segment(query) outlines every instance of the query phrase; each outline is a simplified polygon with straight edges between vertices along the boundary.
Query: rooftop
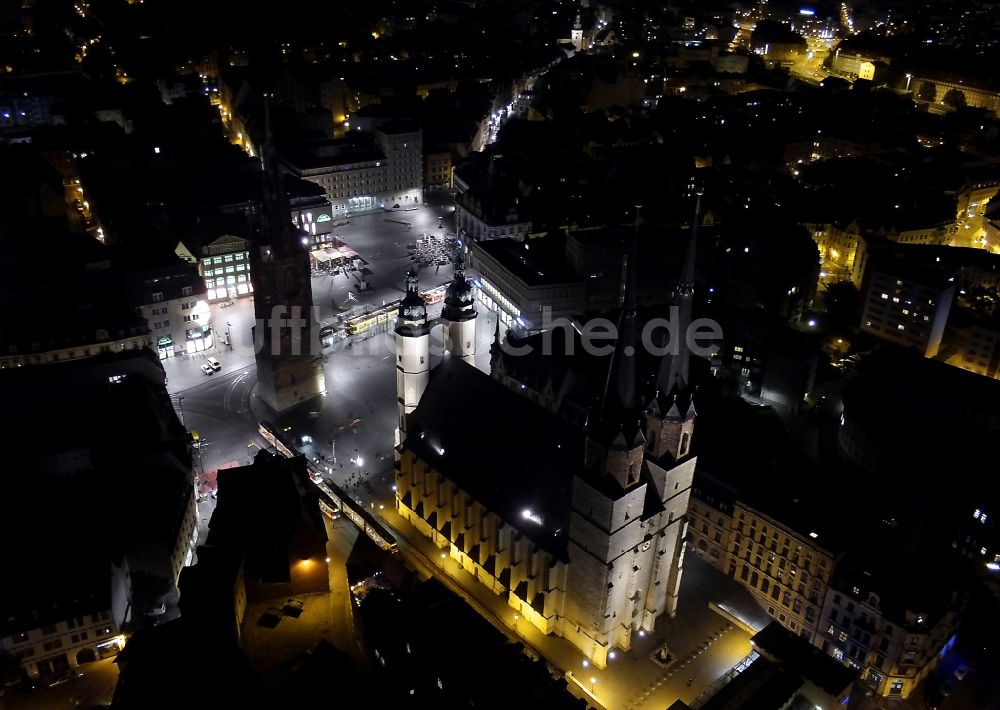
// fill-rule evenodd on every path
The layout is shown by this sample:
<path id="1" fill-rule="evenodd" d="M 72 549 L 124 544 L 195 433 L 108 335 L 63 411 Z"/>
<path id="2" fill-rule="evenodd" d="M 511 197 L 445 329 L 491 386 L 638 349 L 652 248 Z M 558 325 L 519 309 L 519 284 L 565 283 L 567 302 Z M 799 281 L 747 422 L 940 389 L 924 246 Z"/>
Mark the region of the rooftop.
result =
<path id="1" fill-rule="evenodd" d="M 554 240 L 549 238 L 536 239 L 523 242 L 510 238 L 503 238 L 476 242 L 472 245 L 473 253 L 482 252 L 488 255 L 496 261 L 516 278 L 529 287 L 580 282 L 581 280 L 566 264 L 563 247 Z"/>
<path id="2" fill-rule="evenodd" d="M 296 171 L 347 166 L 359 163 L 386 160 L 385 156 L 368 135 L 352 132 L 341 138 L 298 143 L 280 149 L 281 162 L 290 166 Z"/>
<path id="3" fill-rule="evenodd" d="M 850 687 L 856 676 L 856 672 L 840 663 L 809 642 L 787 630 L 779 624 L 773 622 L 751 638 L 751 643 L 760 653 L 781 663 L 784 668 L 811 682 L 832 696 L 837 697 Z"/>
<path id="4" fill-rule="evenodd" d="M 555 556 L 565 560 L 572 476 L 583 471 L 583 434 L 545 409 L 514 392 L 460 359 L 446 355 L 434 371 L 418 407 L 411 415 L 405 447 L 451 480 L 490 510 Z M 513 421 L 517 423 L 516 433 L 497 437 L 497 432 L 507 430 Z M 526 516 L 524 511 L 531 511 L 532 519 Z"/>
<path id="5" fill-rule="evenodd" d="M 735 492 L 735 499 L 803 536 L 809 535 L 811 542 L 836 556 L 851 542 L 837 510 L 831 508 L 827 497 L 828 481 L 797 446 L 773 409 L 754 405 L 737 398 L 722 398 L 703 393 L 696 399 L 699 415 L 692 446 L 699 459 L 694 487 Z"/>

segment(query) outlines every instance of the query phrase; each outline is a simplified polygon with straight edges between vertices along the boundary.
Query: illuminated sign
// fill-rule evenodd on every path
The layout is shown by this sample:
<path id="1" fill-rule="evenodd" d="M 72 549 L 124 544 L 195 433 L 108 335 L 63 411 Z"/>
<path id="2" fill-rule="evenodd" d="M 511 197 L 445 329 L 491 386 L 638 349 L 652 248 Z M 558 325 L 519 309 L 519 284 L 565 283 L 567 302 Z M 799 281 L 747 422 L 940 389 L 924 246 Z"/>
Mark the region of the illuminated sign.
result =
<path id="1" fill-rule="evenodd" d="M 317 218 L 316 222 L 319 223 L 331 221 L 331 216 L 328 214 L 322 214 L 317 217 Z"/>

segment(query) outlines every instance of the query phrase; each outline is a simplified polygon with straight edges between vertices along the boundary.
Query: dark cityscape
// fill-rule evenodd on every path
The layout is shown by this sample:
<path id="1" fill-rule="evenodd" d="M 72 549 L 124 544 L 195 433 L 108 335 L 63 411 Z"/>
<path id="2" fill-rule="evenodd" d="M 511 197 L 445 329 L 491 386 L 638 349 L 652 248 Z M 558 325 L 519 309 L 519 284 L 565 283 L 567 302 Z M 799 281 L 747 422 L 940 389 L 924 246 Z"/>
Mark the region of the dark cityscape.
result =
<path id="1" fill-rule="evenodd" d="M 298 0 L 241 4 L 163 0 L 0 0 L 0 435 L 7 460 L 0 484 L 0 710 L 368 707 L 657 710 L 1000 710 L 1000 2 L 993 0 Z"/>

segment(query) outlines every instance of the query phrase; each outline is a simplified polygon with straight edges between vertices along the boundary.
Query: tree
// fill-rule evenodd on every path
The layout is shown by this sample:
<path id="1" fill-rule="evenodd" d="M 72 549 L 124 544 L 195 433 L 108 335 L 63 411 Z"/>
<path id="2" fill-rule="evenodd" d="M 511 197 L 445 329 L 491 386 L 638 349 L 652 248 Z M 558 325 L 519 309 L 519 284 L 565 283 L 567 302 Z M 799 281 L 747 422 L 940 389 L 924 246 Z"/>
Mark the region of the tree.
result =
<path id="1" fill-rule="evenodd" d="M 927 102 L 933 102 L 936 97 L 936 86 L 932 82 L 924 81 L 921 85 L 917 95 L 920 100 Z"/>
<path id="2" fill-rule="evenodd" d="M 957 89 L 950 89 L 945 94 L 942 100 L 946 105 L 956 109 L 965 107 L 967 104 L 965 93 Z"/>
<path id="3" fill-rule="evenodd" d="M 833 283 L 828 286 L 823 297 L 828 322 L 831 328 L 841 331 L 848 331 L 857 327 L 860 309 L 860 293 L 853 283 L 845 280 Z"/>

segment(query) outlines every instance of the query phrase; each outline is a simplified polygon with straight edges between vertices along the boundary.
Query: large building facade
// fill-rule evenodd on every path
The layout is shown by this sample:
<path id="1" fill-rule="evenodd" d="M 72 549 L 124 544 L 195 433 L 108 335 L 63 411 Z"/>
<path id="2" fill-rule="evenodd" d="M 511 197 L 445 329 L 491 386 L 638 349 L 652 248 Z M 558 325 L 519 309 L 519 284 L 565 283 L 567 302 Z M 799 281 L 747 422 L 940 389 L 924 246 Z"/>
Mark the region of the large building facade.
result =
<path id="1" fill-rule="evenodd" d="M 422 132 L 414 123 L 392 121 L 382 125 L 372 134 L 351 133 L 346 137 L 294 147 L 283 156 L 283 168 L 294 176 L 319 185 L 325 190 L 334 221 L 349 215 L 384 209 L 414 207 L 423 204 L 424 168 Z"/>
<path id="2" fill-rule="evenodd" d="M 934 357 L 939 351 L 956 289 L 955 284 L 940 273 L 909 268 L 904 264 L 870 261 L 863 283 L 863 306 L 860 329 L 884 340 L 905 346 L 917 348 L 925 357 Z"/>
<path id="3" fill-rule="evenodd" d="M 42 610 L 32 618 L 9 618 L 0 627 L 0 653 L 8 654 L 18 661 L 25 677 L 36 677 L 62 671 L 114 655 L 124 646 L 125 638 L 121 633 L 122 625 L 132 617 L 132 610 L 130 606 L 131 582 L 128 566 L 124 563 L 119 566 L 111 564 L 105 574 L 97 573 L 91 595 L 83 598 L 64 599 L 65 606 Z"/>
<path id="4" fill-rule="evenodd" d="M 145 271 L 134 275 L 131 293 L 133 303 L 146 320 L 151 334 L 152 344 L 161 360 L 168 358 L 212 349 L 215 343 L 210 310 L 204 281 L 190 265 L 181 262 L 175 265 Z"/>
<path id="5" fill-rule="evenodd" d="M 253 291 L 250 269 L 250 256 L 248 240 L 232 235 L 223 235 L 202 248 L 202 255 L 198 262 L 200 272 L 205 282 L 207 299 L 211 302 L 230 300 L 251 295 Z"/>

